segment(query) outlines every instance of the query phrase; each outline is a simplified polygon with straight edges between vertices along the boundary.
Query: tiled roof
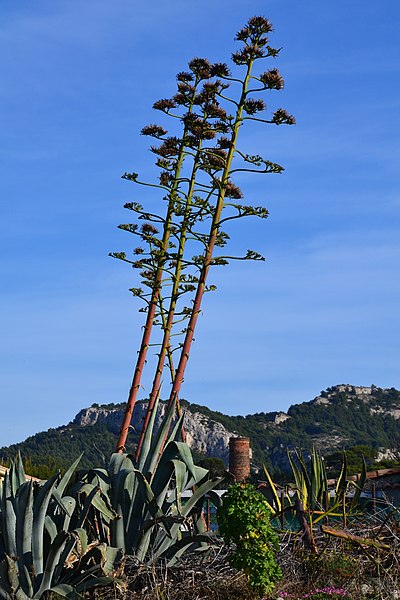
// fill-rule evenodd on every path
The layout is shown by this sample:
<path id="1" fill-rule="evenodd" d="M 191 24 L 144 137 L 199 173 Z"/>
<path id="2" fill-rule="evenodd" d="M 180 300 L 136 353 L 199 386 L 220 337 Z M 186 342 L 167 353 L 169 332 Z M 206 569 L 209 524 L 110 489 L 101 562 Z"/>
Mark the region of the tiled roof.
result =
<path id="1" fill-rule="evenodd" d="M 8 470 L 7 468 L 1 465 L 0 466 L 0 479 L 4 478 L 4 476 Z M 26 473 L 26 478 L 30 480 L 36 481 L 40 481 L 40 479 L 31 476 L 27 474 Z"/>

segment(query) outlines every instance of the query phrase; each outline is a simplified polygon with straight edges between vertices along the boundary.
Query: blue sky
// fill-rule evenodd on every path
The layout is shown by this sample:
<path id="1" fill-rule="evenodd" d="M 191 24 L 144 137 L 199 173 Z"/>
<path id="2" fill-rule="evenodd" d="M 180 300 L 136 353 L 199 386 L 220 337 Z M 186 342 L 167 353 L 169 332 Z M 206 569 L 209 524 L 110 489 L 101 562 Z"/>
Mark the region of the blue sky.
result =
<path id="1" fill-rule="evenodd" d="M 132 0 L 20 1 L 3 0 L 0 9 L 0 187 L 1 209 L 0 232 L 0 323 L 1 333 L 0 388 L 2 412 L 1 445 L 22 440 L 30 434 L 69 422 L 78 410 L 93 403 L 126 401 L 143 319 L 127 289 L 136 283 L 132 270 L 106 256 L 110 250 L 129 250 L 131 239 L 115 227 L 128 220 L 122 205 L 128 201 L 154 201 L 120 176 L 127 170 L 154 177 L 154 156 L 147 151 L 149 140 L 139 135 L 142 126 L 160 119 L 151 109 L 153 101 L 174 93 L 175 76 L 194 55 L 208 57 L 211 61 L 228 60 L 235 32 L 255 13 L 269 17 L 276 28 L 270 43 L 283 49 L 277 65 L 286 79 L 286 88 L 274 101 L 296 115 L 297 127 L 267 127 L 243 129 L 242 146 L 285 166 L 283 175 L 238 180 L 249 201 L 267 206 L 271 215 L 267 221 L 249 222 L 231 232 L 235 249 L 255 248 L 267 256 L 266 263 L 237 263 L 213 274 L 219 292 L 206 297 L 182 393 L 186 399 L 232 414 L 288 409 L 289 404 L 310 400 L 324 388 L 340 383 L 400 387 L 399 357 L 399 260 L 400 172 L 399 165 L 400 65 L 398 32 L 400 13 L 399 0 L 336 2 L 253 1 L 248 9 L 242 1 L 164 2 L 139 3 Z"/>

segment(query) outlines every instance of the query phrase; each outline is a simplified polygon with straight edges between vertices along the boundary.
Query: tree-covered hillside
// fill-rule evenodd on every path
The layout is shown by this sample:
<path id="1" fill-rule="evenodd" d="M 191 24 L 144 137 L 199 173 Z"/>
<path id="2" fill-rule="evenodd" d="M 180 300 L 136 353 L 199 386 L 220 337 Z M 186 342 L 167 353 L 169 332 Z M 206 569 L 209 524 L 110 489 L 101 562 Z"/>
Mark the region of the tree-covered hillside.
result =
<path id="1" fill-rule="evenodd" d="M 115 434 L 111 433 L 104 425 L 95 425 L 91 427 L 77 428 L 71 426 L 48 430 L 29 437 L 23 442 L 0 449 L 0 462 L 5 464 L 20 452 L 25 464 L 26 471 L 30 474 L 42 478 L 47 478 L 58 469 L 65 470 L 84 451 L 80 464 L 83 469 L 102 464 L 102 453 L 109 458 L 115 447 Z"/>
<path id="2" fill-rule="evenodd" d="M 375 386 L 368 388 L 361 388 L 354 386 L 341 385 L 333 387 L 321 392 L 320 396 L 312 401 L 290 406 L 286 416 L 278 412 L 266 413 L 258 413 L 245 416 L 228 416 L 198 405 L 189 405 L 190 410 L 196 410 L 206 415 L 211 419 L 222 422 L 227 429 L 250 438 L 253 451 L 253 457 L 256 464 L 267 462 L 273 467 L 285 461 L 287 448 L 301 447 L 306 450 L 314 445 L 325 454 L 338 449 L 366 446 L 376 450 L 380 448 L 395 449 L 400 446 L 400 392 L 394 388 L 382 389 Z"/>

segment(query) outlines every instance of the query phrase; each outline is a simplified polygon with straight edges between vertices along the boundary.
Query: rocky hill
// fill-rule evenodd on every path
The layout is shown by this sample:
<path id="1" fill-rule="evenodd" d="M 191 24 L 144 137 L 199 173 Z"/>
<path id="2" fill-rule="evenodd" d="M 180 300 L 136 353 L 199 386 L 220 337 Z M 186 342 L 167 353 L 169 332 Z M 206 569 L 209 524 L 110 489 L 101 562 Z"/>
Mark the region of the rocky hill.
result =
<path id="1" fill-rule="evenodd" d="M 311 401 L 291 406 L 287 413 L 281 412 L 258 413 L 245 416 L 230 416 L 211 410 L 206 407 L 182 401 L 186 413 L 185 428 L 188 436 L 187 440 L 196 456 L 212 456 L 227 461 L 229 438 L 233 435 L 250 436 L 253 453 L 254 468 L 258 468 L 265 462 L 276 471 L 285 470 L 287 462 L 287 448 L 301 447 L 307 451 L 314 445 L 326 456 L 344 448 L 367 446 L 375 451 L 370 456 L 390 459 L 395 457 L 393 451 L 399 447 L 400 429 L 400 392 L 394 388 L 382 389 L 375 386 L 363 387 L 348 385 L 339 385 L 327 389 Z M 84 451 L 83 467 L 99 464 L 101 452 L 106 456 L 113 451 L 124 408 L 123 404 L 95 405 L 80 411 L 69 425 L 37 434 L 18 444 L 0 449 L 0 460 L 4 461 L 15 455 L 18 450 L 34 464 L 47 465 L 50 470 L 56 467 L 65 467 Z M 147 403 L 139 401 L 135 408 L 127 450 L 133 450 L 137 440 Z M 158 424 L 166 407 L 162 403 L 158 417 Z"/>
<path id="2" fill-rule="evenodd" d="M 228 431 L 221 422 L 209 417 L 199 410 L 193 409 L 194 405 L 184 402 L 186 410 L 185 423 L 185 429 L 188 443 L 197 453 L 221 458 L 226 461 L 228 457 L 228 450 L 229 438 L 235 435 L 232 431 Z M 122 420 L 125 405 L 112 405 L 104 406 L 92 405 L 91 407 L 80 411 L 75 417 L 72 423 L 65 429 L 78 428 L 79 430 L 96 425 L 101 427 L 103 426 L 117 437 Z M 133 437 L 135 441 L 140 430 L 147 408 L 147 402 L 143 401 L 136 404 L 131 423 L 133 430 Z M 166 405 L 161 403 L 156 418 L 155 427 L 157 431 L 165 413 Z M 206 407 L 197 407 L 201 409 Z"/>

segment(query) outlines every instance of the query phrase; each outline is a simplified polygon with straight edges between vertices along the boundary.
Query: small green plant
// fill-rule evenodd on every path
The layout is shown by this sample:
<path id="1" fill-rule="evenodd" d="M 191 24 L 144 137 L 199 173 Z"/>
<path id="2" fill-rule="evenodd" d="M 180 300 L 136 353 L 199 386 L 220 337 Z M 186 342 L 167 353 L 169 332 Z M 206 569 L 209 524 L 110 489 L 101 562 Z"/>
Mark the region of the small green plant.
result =
<path id="1" fill-rule="evenodd" d="M 233 484 L 229 489 L 223 500 L 222 506 L 219 507 L 217 514 L 219 529 L 226 542 L 236 545 L 230 560 L 234 567 L 244 571 L 247 576 L 252 589 L 261 594 L 271 593 L 275 586 L 275 582 L 282 578 L 282 573 L 274 555 L 278 549 L 278 538 L 270 523 L 270 512 L 267 502 L 252 484 Z"/>

